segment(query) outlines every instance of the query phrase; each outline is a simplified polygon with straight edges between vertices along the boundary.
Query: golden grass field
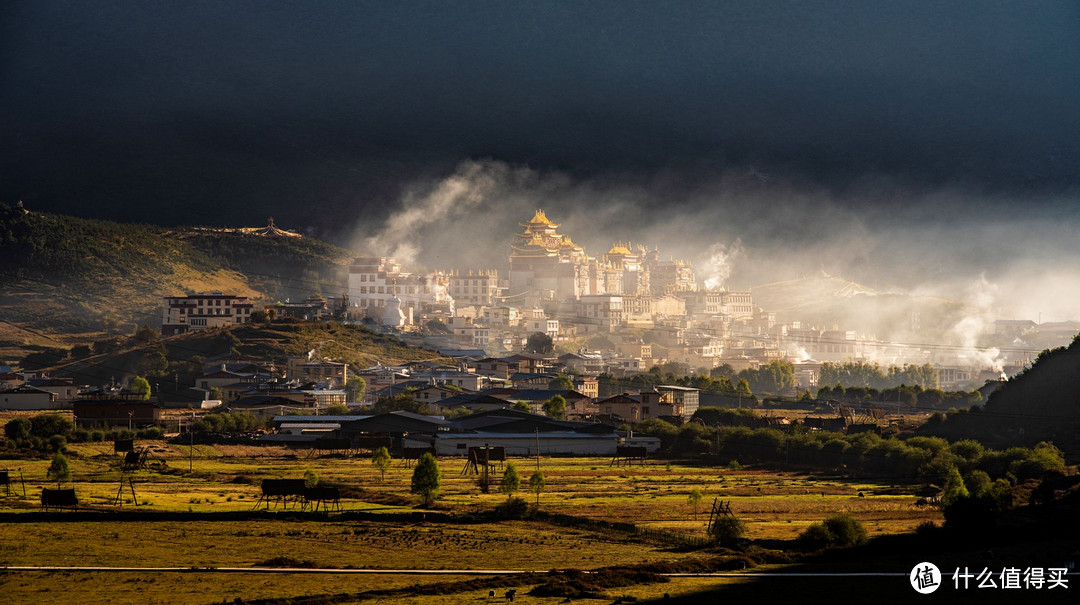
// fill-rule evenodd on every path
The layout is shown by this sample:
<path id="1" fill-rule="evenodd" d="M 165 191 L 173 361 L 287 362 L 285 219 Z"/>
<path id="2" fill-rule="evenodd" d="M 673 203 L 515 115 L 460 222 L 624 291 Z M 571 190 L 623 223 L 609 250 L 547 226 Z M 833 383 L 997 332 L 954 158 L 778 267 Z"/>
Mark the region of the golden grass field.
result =
<path id="1" fill-rule="evenodd" d="M 525 521 L 478 523 L 406 523 L 399 520 L 343 520 L 293 517 L 244 520 L 64 521 L 63 511 L 46 521 L 4 523 L 0 528 L 0 565 L 14 566 L 253 567 L 273 557 L 286 557 L 315 567 L 395 569 L 512 569 L 536 571 L 682 561 L 703 556 L 695 552 L 679 552 L 623 534 L 598 532 Z M 939 510 L 914 507 L 916 485 L 892 486 L 790 472 L 712 468 L 656 461 L 630 467 L 613 467 L 604 458 L 543 458 L 538 462 L 548 485 L 539 498 L 542 510 L 636 525 L 691 536 L 702 536 L 713 498 L 729 501 L 735 514 L 746 521 L 750 540 L 789 540 L 809 524 L 837 513 L 848 513 L 863 522 L 870 535 L 907 532 L 924 521 L 941 521 Z M 273 447 L 195 446 L 193 459 L 187 446 L 137 441 L 165 463 L 165 472 L 142 470 L 133 473 L 138 507 L 126 486 L 117 505 L 119 460 L 110 443 L 70 444 L 73 484 L 84 507 L 102 511 L 221 512 L 252 510 L 260 498 L 259 482 L 264 478 L 301 478 L 307 470 L 362 497 L 342 500 L 343 510 L 378 514 L 417 511 L 409 489 L 412 469 L 396 459 L 383 481 L 367 457 L 308 457 L 306 452 Z M 197 603 L 351 593 L 468 579 L 464 576 L 215 573 L 205 572 L 7 572 L 0 575 L 0 593 L 13 602 L 58 603 Z M 441 459 L 442 489 L 434 509 L 444 512 L 488 511 L 507 496 L 479 493 L 475 475 L 462 475 L 462 459 Z M 0 513 L 39 511 L 39 498 L 49 459 L 0 461 L 15 480 L 16 495 L 0 498 Z M 680 578 L 665 583 L 611 588 L 605 596 L 657 597 L 691 592 L 730 579 Z M 488 599 L 486 590 L 459 590 L 450 594 L 380 596 L 365 602 L 474 603 Z M 514 459 L 524 484 L 536 467 L 536 459 Z M 696 514 L 686 498 L 694 488 L 705 496 Z M 551 603 L 562 599 L 528 597 L 519 586 L 518 602 Z M 21 474 L 28 495 L 22 498 Z"/>

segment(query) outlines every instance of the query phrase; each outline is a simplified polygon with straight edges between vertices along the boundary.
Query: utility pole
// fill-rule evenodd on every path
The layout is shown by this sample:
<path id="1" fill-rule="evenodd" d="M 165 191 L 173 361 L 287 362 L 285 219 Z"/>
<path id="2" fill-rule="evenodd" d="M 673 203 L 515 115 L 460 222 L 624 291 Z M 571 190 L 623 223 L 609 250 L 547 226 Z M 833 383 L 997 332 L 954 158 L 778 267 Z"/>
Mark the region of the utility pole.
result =
<path id="1" fill-rule="evenodd" d="M 536 455 L 536 461 L 537 471 L 540 472 L 540 448 L 539 433 L 538 426 L 535 430 L 536 436 L 536 446 L 537 450 Z"/>
<path id="2" fill-rule="evenodd" d="M 193 409 L 192 414 L 192 419 L 191 423 L 188 428 L 189 434 L 189 473 L 193 472 L 193 425 L 195 417 L 195 413 Z"/>

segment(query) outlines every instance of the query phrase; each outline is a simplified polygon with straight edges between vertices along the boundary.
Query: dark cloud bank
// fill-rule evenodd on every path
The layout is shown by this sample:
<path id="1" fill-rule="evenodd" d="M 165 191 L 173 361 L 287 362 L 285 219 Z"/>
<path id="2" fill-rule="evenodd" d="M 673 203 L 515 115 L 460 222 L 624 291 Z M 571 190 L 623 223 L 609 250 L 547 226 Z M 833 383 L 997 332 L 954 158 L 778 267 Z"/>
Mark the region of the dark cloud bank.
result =
<path id="1" fill-rule="evenodd" d="M 280 223 L 339 242 L 394 249 L 406 235 L 375 237 L 386 228 L 425 237 L 411 254 L 429 267 L 480 262 L 471 249 L 425 221 L 409 223 L 410 208 L 436 209 L 448 221 L 496 247 L 530 207 L 542 206 L 594 249 L 620 238 L 659 242 L 702 265 L 717 254 L 729 260 L 729 277 L 737 286 L 824 269 L 875 285 L 963 295 L 973 285 L 1022 304 L 1014 312 L 1060 319 L 1080 314 L 1053 289 L 1076 282 L 1077 176 L 1080 172 L 1080 11 L 1074 3 L 693 3 L 442 3 L 115 3 L 23 2 L 3 5 L 0 50 L 0 201 L 77 215 L 171 224 L 254 224 L 273 214 Z"/>

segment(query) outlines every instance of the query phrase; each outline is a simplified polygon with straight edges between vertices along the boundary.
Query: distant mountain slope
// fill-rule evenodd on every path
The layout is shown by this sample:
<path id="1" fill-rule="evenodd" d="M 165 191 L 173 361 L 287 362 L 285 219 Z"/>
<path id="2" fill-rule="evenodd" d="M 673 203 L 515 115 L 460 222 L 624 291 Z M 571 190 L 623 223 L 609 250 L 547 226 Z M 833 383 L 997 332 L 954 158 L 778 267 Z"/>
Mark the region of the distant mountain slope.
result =
<path id="1" fill-rule="evenodd" d="M 194 228 L 167 229 L 155 226 L 117 223 L 41 213 L 25 213 L 20 209 L 0 204 L 0 319 L 10 323 L 0 334 L 0 356 L 27 347 L 31 350 L 49 338 L 71 341 L 70 336 L 118 331 L 130 333 L 135 324 L 157 324 L 162 296 L 199 291 L 225 291 L 271 301 L 315 293 L 338 294 L 344 286 L 347 266 L 352 253 L 323 242 L 306 238 L 271 238 Z"/>
<path id="2" fill-rule="evenodd" d="M 954 439 L 974 438 L 996 447 L 1016 445 L 1032 445 L 1040 441 L 1048 440 L 1074 456 L 1080 454 L 1080 336 L 1068 346 L 1042 352 L 1030 368 L 1006 382 L 990 396 L 987 403 L 980 411 L 949 415 L 944 422 L 927 424 L 922 432 Z"/>
<path id="3" fill-rule="evenodd" d="M 777 313 L 778 322 L 798 320 L 804 325 L 825 329 L 840 328 L 873 335 L 882 340 L 917 343 L 924 342 L 939 342 L 969 311 L 963 303 L 941 298 L 877 292 L 873 289 L 844 279 L 821 274 L 813 277 L 753 286 L 752 291 L 754 305 Z"/>

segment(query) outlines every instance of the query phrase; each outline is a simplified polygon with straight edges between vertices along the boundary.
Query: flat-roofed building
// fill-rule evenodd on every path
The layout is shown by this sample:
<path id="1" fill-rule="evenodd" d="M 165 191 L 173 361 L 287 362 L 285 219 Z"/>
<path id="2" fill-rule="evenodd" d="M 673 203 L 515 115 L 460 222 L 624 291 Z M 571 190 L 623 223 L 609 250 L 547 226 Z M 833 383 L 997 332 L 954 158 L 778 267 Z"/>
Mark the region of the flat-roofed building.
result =
<path id="1" fill-rule="evenodd" d="M 197 330 L 247 323 L 249 323 L 253 306 L 247 297 L 217 292 L 210 292 L 181 296 L 165 296 L 162 319 L 162 335 L 167 336 Z"/>

